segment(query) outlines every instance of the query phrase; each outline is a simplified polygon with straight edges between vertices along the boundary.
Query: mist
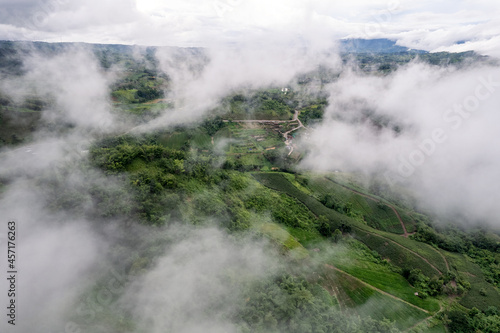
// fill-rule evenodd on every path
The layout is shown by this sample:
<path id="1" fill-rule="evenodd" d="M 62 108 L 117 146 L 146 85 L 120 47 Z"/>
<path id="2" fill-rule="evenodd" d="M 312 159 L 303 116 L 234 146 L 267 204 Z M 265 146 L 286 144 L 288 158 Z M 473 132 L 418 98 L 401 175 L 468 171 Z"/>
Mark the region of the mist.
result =
<path id="1" fill-rule="evenodd" d="M 102 317 L 102 311 L 129 317 L 138 323 L 126 328 L 133 332 L 174 330 L 178 332 L 234 332 L 238 324 L 232 320 L 236 306 L 241 306 L 241 292 L 260 279 L 272 278 L 277 272 L 277 256 L 266 242 L 243 236 L 236 239 L 207 221 L 198 227 L 184 225 L 179 221 L 172 221 L 173 227 L 157 227 L 152 230 L 127 217 L 127 206 L 133 198 L 126 191 L 128 184 L 124 180 L 91 167 L 88 161 L 88 149 L 95 140 L 105 135 L 124 133 L 128 126 L 112 114 L 110 97 L 110 86 L 120 73 L 102 71 L 94 56 L 85 48 L 72 48 L 54 56 L 32 53 L 24 59 L 24 75 L 2 81 L 2 92 L 18 103 L 30 96 L 42 96 L 49 101 L 28 143 L 14 149 L 3 149 L 0 177 L 6 186 L 0 197 L 1 216 L 4 221 L 17 221 L 18 268 L 17 332 L 79 332 L 110 331 Z M 165 67 L 177 86 L 169 97 L 183 102 L 196 95 L 190 89 L 201 89 L 208 81 L 217 76 L 217 67 L 209 68 L 202 78 L 185 76 L 192 68 L 188 66 L 182 74 Z M 163 127 L 198 121 L 227 89 L 222 77 L 211 91 L 187 105 L 193 108 L 193 114 L 176 119 L 165 116 Z M 281 72 L 282 77 L 270 74 L 266 83 L 285 81 L 292 75 Z M 240 72 L 230 87 L 249 81 L 258 86 L 257 77 L 247 81 Z M 107 205 L 122 208 L 120 213 L 106 219 Z M 96 192 L 103 192 L 106 200 L 98 204 L 92 199 Z M 2 229 L 1 240 L 4 257 L 6 238 Z M 245 67 L 244 62 L 238 62 L 232 69 Z M 7 281 L 3 279 L 0 288 L 7 290 Z M 12 328 L 2 321 L 1 330 Z M 222 68 L 221 59 L 211 64 Z"/>
<path id="2" fill-rule="evenodd" d="M 41 331 L 49 331 L 58 329 L 66 321 L 67 309 L 73 306 L 75 300 L 85 288 L 92 283 L 91 278 L 95 273 L 100 253 L 105 252 L 106 244 L 94 230 L 89 222 L 79 218 L 75 218 L 62 212 L 49 212 L 44 206 L 43 196 L 33 183 L 21 180 L 14 183 L 9 188 L 2 196 L 0 203 L 2 210 L 2 219 L 6 221 L 16 221 L 16 248 L 18 278 L 17 283 L 17 313 L 22 314 L 23 320 L 18 320 L 16 327 L 20 332 Z M 2 240 L 2 254 L 7 257 L 5 247 L 6 236 Z M 4 290 L 8 290 L 7 280 L 2 279 L 1 286 Z M 3 320 L 0 327 L 7 330 L 7 322 Z"/>
<path id="3" fill-rule="evenodd" d="M 7 186 L 0 199 L 2 221 L 15 221 L 17 226 L 16 247 L 18 268 L 17 293 L 17 313 L 24 318 L 17 321 L 16 329 L 20 332 L 42 331 L 47 332 L 64 331 L 72 308 L 83 292 L 93 284 L 100 271 L 110 243 L 101 233 L 103 229 L 96 228 L 95 222 L 86 218 L 95 208 L 90 199 L 89 189 L 93 183 L 111 187 L 113 181 L 98 172 L 89 173 L 82 169 L 87 157 L 86 150 L 95 134 L 108 131 L 112 127 L 113 118 L 110 112 L 108 85 L 110 81 L 98 67 L 96 60 L 86 49 L 74 48 L 53 56 L 33 52 L 23 59 L 25 75 L 17 77 L 9 77 L 2 80 L 1 90 L 15 102 L 22 102 L 26 97 L 39 96 L 49 102 L 32 134 L 31 142 L 15 149 L 3 149 L 0 177 Z M 64 195 L 73 195 L 80 190 L 78 209 L 63 208 L 57 201 Z M 5 247 L 5 236 L 2 240 L 2 252 L 7 258 Z M 6 280 L 2 279 L 2 289 L 7 290 Z M 2 330 L 7 329 L 5 320 L 1 322 Z"/>
<path id="4" fill-rule="evenodd" d="M 219 44 L 215 43 L 204 49 L 198 49 L 158 48 L 156 55 L 159 65 L 159 70 L 167 74 L 171 81 L 165 97 L 174 103 L 174 109 L 165 111 L 161 117 L 155 119 L 148 124 L 139 127 L 143 130 L 149 131 L 155 128 L 197 122 L 216 108 L 223 98 L 235 92 L 245 92 L 270 87 L 284 87 L 293 84 L 297 75 L 310 72 L 322 65 L 328 68 L 341 69 L 341 59 L 337 52 L 337 44 L 334 40 L 310 43 L 307 39 L 303 40 L 292 35 L 285 34 L 278 39 L 276 35 L 262 36 L 258 39 L 250 39 L 234 45 Z"/>
<path id="5" fill-rule="evenodd" d="M 335 170 L 360 172 L 371 177 L 377 177 L 392 186 L 409 189 L 418 199 L 421 208 L 434 210 L 446 218 L 461 214 L 470 223 L 484 222 L 498 224 L 495 214 L 496 202 L 500 195 L 498 188 L 495 184 L 499 181 L 500 151 L 495 148 L 497 134 L 500 129 L 498 107 L 500 100 L 500 68 L 484 65 L 473 65 L 462 68 L 433 66 L 415 61 L 386 76 L 367 76 L 351 70 L 344 71 L 338 80 L 327 87 L 329 94 L 329 103 L 323 122 L 314 128 L 307 144 L 311 154 L 301 163 L 303 167 L 315 170 Z"/>
<path id="6" fill-rule="evenodd" d="M 50 102 L 42 117 L 42 125 L 33 134 L 33 141 L 21 147 L 3 150 L 0 178 L 8 180 L 8 189 L 0 195 L 2 220 L 16 220 L 19 226 L 19 303 L 22 319 L 19 331 L 107 331 L 108 327 L 99 327 L 102 312 L 112 308 L 127 329 L 138 332 L 235 332 L 237 324 L 232 319 L 235 307 L 240 306 L 242 291 L 256 281 L 274 277 L 280 258 L 266 247 L 266 243 L 247 237 L 238 240 L 208 223 L 201 227 L 175 225 L 150 231 L 124 216 L 107 219 L 94 213 L 100 209 L 92 200 L 91 188 L 99 187 L 125 207 L 132 197 L 116 188 L 128 188 L 123 179 L 105 174 L 88 166 L 88 146 L 101 135 L 123 133 L 132 130 L 113 114 L 109 88 L 119 74 L 101 69 L 96 58 L 86 49 L 73 49 L 55 56 L 33 55 L 25 59 L 26 75 L 1 82 L 2 91 L 19 102 L 31 94 L 46 96 Z M 198 122 L 217 107 L 222 98 L 236 91 L 293 85 L 296 76 L 324 66 L 342 73 L 338 79 L 322 88 L 330 96 L 323 121 L 311 129 L 309 140 L 302 142 L 309 150 L 300 167 L 309 170 L 340 170 L 380 178 L 392 186 L 409 188 L 425 208 L 429 207 L 446 217 L 459 213 L 472 223 L 480 221 L 498 225 L 495 207 L 500 195 L 497 185 L 500 180 L 500 152 L 495 145 L 500 126 L 497 108 L 500 102 L 500 68 L 484 65 L 461 68 L 432 66 L 416 61 L 401 67 L 387 76 L 371 76 L 343 66 L 333 43 L 301 43 L 292 37 L 277 41 L 274 36 L 260 42 L 252 41 L 233 46 L 215 47 L 203 50 L 159 48 L 156 53 L 160 72 L 167 74 L 170 80 L 165 98 L 173 102 L 173 108 L 163 110 L 159 117 L 138 128 L 142 133 Z M 78 193 L 80 199 L 76 206 L 54 206 L 53 198 L 60 193 L 69 197 Z M 153 248 L 154 260 L 144 261 L 141 246 Z M 88 321 L 80 322 L 73 318 L 87 314 Z M 97 279 L 106 287 L 94 291 Z M 90 292 L 94 297 L 89 301 L 81 298 Z M 112 288 L 118 279 L 120 288 Z M 121 262 L 116 258 L 133 258 Z"/>
<path id="7" fill-rule="evenodd" d="M 166 331 L 185 332 L 234 332 L 237 328 L 232 319 L 236 307 L 240 306 L 242 291 L 261 279 L 272 277 L 277 271 L 277 259 L 264 252 L 265 247 L 247 239 L 239 239 L 237 244 L 221 231 L 213 228 L 204 228 L 193 230 L 184 228 L 178 229 L 168 230 L 171 238 L 179 239 L 158 261 L 152 269 L 132 283 L 119 302 L 133 314 L 138 323 L 137 331 L 162 332 Z"/>

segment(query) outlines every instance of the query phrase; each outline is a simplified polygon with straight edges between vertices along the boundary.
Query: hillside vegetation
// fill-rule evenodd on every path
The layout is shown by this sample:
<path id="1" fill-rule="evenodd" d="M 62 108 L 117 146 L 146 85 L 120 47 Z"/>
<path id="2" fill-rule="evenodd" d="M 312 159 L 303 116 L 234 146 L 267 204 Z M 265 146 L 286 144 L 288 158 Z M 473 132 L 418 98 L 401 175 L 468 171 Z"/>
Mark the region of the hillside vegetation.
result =
<path id="1" fill-rule="evenodd" d="M 385 184 L 364 186 L 360 175 L 338 172 L 314 173 L 297 170 L 297 163 L 308 153 L 301 141 L 322 118 L 328 101 L 323 93 L 307 94 L 309 85 L 334 81 L 340 74 L 321 69 L 302 74 L 286 87 L 274 86 L 233 92 L 222 98 L 218 106 L 203 119 L 191 124 L 159 129 L 135 135 L 131 129 L 158 117 L 175 106 L 169 98 L 171 78 L 159 69 L 154 48 L 146 48 L 140 61 L 135 58 L 130 47 L 94 46 L 92 50 L 105 73 L 117 65 L 124 68 L 108 92 L 112 113 L 126 125 L 112 133 L 97 135 L 77 163 L 70 162 L 44 172 L 36 181 L 37 191 L 43 193 L 46 206 L 53 212 L 66 212 L 75 218 L 84 217 L 93 222 L 98 230 L 119 221 L 126 228 L 138 224 L 145 234 L 136 239 L 128 234 L 114 249 L 110 265 L 121 269 L 131 280 L 148 272 L 172 242 L 168 237 L 152 237 L 173 226 L 214 227 L 224 231 L 236 247 L 245 237 L 262 242 L 265 251 L 280 259 L 276 273 L 258 281 L 244 282 L 239 300 L 228 316 L 241 332 L 497 332 L 500 325 L 500 236 L 487 228 L 465 229 L 440 221 L 431 214 L 420 211 L 396 192 L 384 192 Z M 46 96 L 32 96 L 24 101 L 16 101 L 0 94 L 0 144 L 4 147 L 27 147 L 34 139 L 32 134 L 40 127 L 62 130 L 43 118 L 44 112 L 55 104 Z M 134 332 L 137 323 L 116 305 L 117 297 L 106 304 L 91 324 L 85 315 L 75 315 L 74 322 L 105 328 L 109 331 Z M 397 66 L 416 57 L 415 53 L 374 55 L 356 54 L 356 66 L 375 75 L 386 75 Z M 27 48 L 5 41 L 0 53 L 2 75 L 18 76 L 24 73 L 16 57 L 30 52 Z M 478 60 L 474 54 L 451 54 L 417 55 L 434 66 Z M 227 270 L 220 274 L 221 284 L 244 280 L 244 273 Z M 68 46 L 38 44 L 37 48 L 48 54 L 61 52 Z M 93 299 L 100 286 L 99 280 L 82 292 L 81 299 Z M 390 121 L 371 119 L 380 126 L 395 127 Z M 74 186 L 66 186 L 75 176 L 85 180 Z M 1 179 L 1 194 L 10 181 Z M 203 51 L 195 49 L 192 56 L 204 57 Z M 213 299 L 213 303 L 221 307 L 225 299 Z M 110 182 L 93 181 L 99 175 Z M 88 308 L 98 307 L 97 302 L 89 302 Z M 295 131 L 300 121 L 306 126 Z M 210 286 L 203 286 L 210 298 Z"/>

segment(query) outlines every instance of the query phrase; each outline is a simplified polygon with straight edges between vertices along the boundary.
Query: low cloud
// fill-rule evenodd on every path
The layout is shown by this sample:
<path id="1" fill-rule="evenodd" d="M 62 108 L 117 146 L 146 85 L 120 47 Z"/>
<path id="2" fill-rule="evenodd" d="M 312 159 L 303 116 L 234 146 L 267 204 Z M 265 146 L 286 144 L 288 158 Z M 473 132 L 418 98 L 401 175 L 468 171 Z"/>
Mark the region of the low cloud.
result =
<path id="1" fill-rule="evenodd" d="M 2 210 L 2 232 L 6 231 L 7 221 L 16 221 L 16 236 L 15 245 L 17 278 L 16 289 L 16 310 L 17 316 L 16 327 L 20 332 L 41 331 L 48 332 L 60 328 L 75 300 L 84 289 L 92 283 L 90 278 L 97 267 L 99 256 L 106 248 L 105 244 L 93 230 L 88 222 L 80 218 L 75 218 L 62 212 L 51 213 L 44 208 L 43 194 L 29 181 L 20 180 L 12 184 L 7 191 L 3 193 L 0 203 Z M 5 239 L 1 241 L 3 258 L 7 257 Z M 0 286 L 3 290 L 9 290 L 6 279 L 2 279 Z M 3 331 L 10 328 L 5 319 L 0 324 Z"/>
<path id="2" fill-rule="evenodd" d="M 302 164 L 306 168 L 337 169 L 362 172 L 371 175 L 379 175 L 390 184 L 410 187 L 424 205 L 445 214 L 458 213 L 475 222 L 482 221 L 498 223 L 494 217 L 496 202 L 500 197 L 496 184 L 500 179 L 497 171 L 500 167 L 500 155 L 495 147 L 499 130 L 499 114 L 496 107 L 500 101 L 500 71 L 499 67 L 477 66 L 460 69 L 450 68 L 446 69 L 415 62 L 401 68 L 390 75 L 383 77 L 364 76 L 348 71 L 337 81 L 327 88 L 330 92 L 329 106 L 325 113 L 325 120 L 313 131 L 309 142 L 311 153 Z"/>
<path id="3" fill-rule="evenodd" d="M 236 326 L 232 319 L 235 309 L 240 305 L 242 293 L 251 283 L 270 276 L 274 273 L 276 264 L 269 254 L 263 252 L 263 248 L 252 241 L 241 239 L 236 243 L 229 238 L 227 234 L 216 229 L 206 228 L 195 229 L 174 227 L 168 230 L 171 237 L 178 239 L 157 262 L 154 268 L 132 283 L 121 300 L 132 313 L 138 323 L 137 332 L 145 329 L 151 332 L 173 331 L 178 332 L 235 332 Z"/>
<path id="4" fill-rule="evenodd" d="M 273 36 L 258 41 L 242 43 L 238 46 L 230 47 L 219 45 L 206 49 L 193 49 L 159 48 L 156 55 L 159 62 L 160 70 L 168 75 L 171 80 L 167 97 L 174 101 L 175 108 L 165 111 L 164 115 L 154 120 L 142 128 L 148 130 L 157 127 L 161 127 L 197 121 L 218 106 L 222 98 L 236 91 L 244 91 L 272 86 L 286 86 L 291 84 L 296 75 L 314 70 L 321 64 L 331 68 L 340 68 L 340 58 L 335 51 L 335 45 L 333 41 L 310 48 L 304 48 L 300 40 L 293 38 L 278 41 Z"/>

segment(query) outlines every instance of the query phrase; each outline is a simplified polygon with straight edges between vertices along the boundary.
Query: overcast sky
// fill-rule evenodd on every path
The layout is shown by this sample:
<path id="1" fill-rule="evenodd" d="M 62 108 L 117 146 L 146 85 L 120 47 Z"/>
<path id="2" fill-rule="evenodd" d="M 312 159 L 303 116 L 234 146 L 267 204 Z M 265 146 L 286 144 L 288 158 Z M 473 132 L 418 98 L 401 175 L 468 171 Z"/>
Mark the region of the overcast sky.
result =
<path id="1" fill-rule="evenodd" d="M 171 0 L 167 1 L 141 0 L 0 0 L 0 39 L 17 40 L 38 40 L 54 42 L 71 42 L 114 43 L 152 45 L 207 46 L 259 39 L 265 36 L 274 35 L 300 42 L 308 46 L 312 43 L 324 44 L 332 40 L 345 37 L 376 38 L 384 37 L 398 40 L 401 45 L 432 51 L 437 50 L 459 51 L 473 49 L 483 54 L 500 55 L 500 0 L 422 0 L 418 1 L 398 0 L 353 0 L 347 1 L 313 0 L 308 1 L 298 0 Z"/>

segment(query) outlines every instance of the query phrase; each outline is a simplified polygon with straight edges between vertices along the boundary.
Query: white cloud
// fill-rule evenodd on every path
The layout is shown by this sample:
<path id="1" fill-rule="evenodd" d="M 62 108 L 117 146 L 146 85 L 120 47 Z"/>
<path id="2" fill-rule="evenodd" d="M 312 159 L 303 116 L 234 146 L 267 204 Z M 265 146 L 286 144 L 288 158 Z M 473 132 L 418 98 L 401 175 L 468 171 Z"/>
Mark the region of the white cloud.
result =
<path id="1" fill-rule="evenodd" d="M 407 0 L 377 1 L 358 0 L 346 2 L 286 0 L 268 1 L 219 0 L 207 1 L 167 1 L 139 0 L 135 1 L 101 0 L 84 1 L 50 0 L 46 1 L 26 1 L 20 2 L 4 1 L 0 14 L 4 25 L 0 27 L 0 38 L 57 41 L 76 41 L 156 45 L 200 46 L 233 43 L 258 36 L 287 33 L 313 38 L 338 38 L 348 36 L 367 38 L 380 38 L 385 37 L 397 39 L 405 46 L 430 50 L 452 46 L 456 41 L 469 40 L 475 42 L 468 45 L 488 54 L 497 54 L 499 48 L 492 43 L 487 48 L 482 45 L 500 34 L 497 18 L 500 13 L 500 4 L 496 1 L 422 1 L 416 2 Z"/>
<path id="2" fill-rule="evenodd" d="M 312 153 L 303 163 L 309 168 L 355 170 L 371 174 L 379 174 L 390 183 L 401 184 L 414 191 L 423 204 L 445 213 L 459 212 L 472 220 L 483 219 L 490 222 L 495 218 L 496 201 L 500 196 L 498 187 L 491 185 L 500 182 L 497 171 L 500 167 L 500 155 L 494 147 L 498 139 L 500 117 L 497 106 L 500 101 L 500 73 L 498 67 L 478 67 L 451 71 L 417 63 L 409 65 L 386 77 L 363 77 L 349 72 L 328 88 L 331 94 L 325 121 L 313 131 L 310 141 Z M 366 111 L 370 111 L 375 116 L 383 116 L 403 129 L 398 135 L 390 128 L 379 130 L 367 119 Z"/>

